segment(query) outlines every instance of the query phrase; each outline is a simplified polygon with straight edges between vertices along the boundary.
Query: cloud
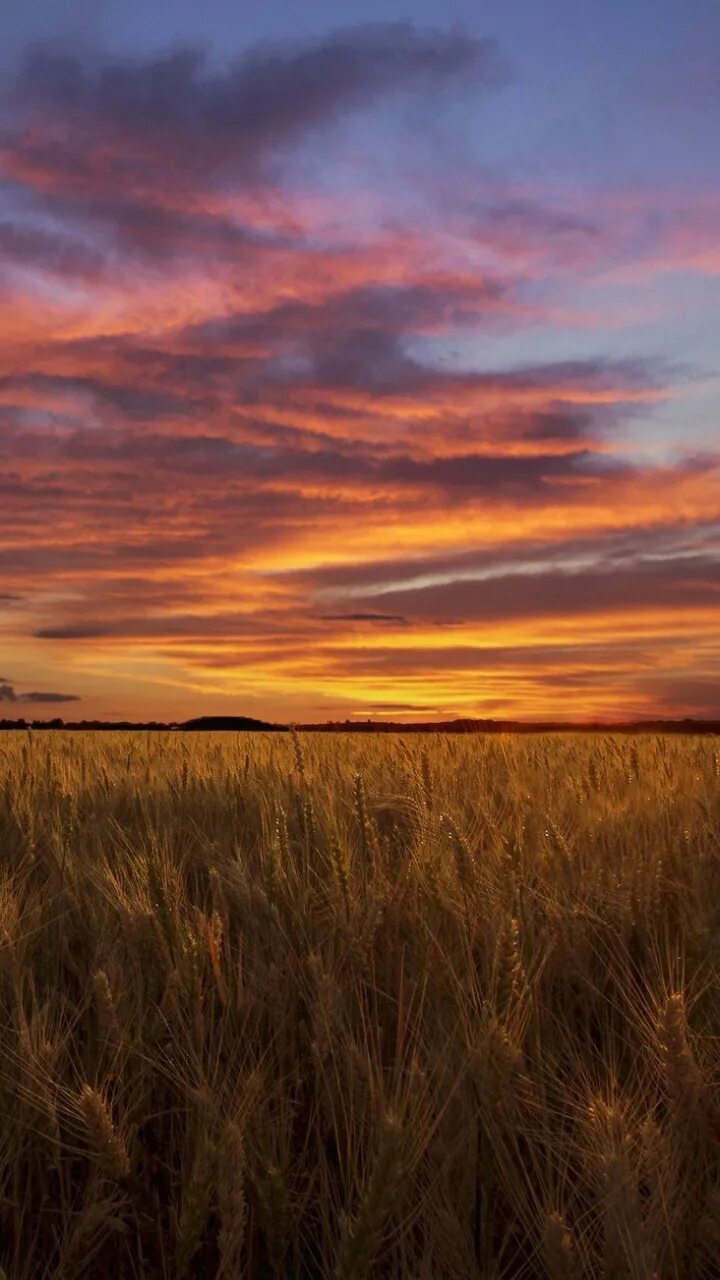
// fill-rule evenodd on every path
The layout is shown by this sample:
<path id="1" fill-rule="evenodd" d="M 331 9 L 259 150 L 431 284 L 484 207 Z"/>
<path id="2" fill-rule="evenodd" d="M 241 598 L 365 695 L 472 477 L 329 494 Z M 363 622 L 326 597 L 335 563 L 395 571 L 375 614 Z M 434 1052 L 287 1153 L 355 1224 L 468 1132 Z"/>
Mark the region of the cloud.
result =
<path id="1" fill-rule="evenodd" d="M 492 84 L 503 78 L 497 47 L 492 41 L 436 30 L 419 30 L 409 22 L 357 26 L 333 32 L 315 41 L 259 45 L 222 70 L 212 69 L 202 49 L 185 48 L 156 59 L 114 61 L 92 64 L 90 60 L 37 47 L 28 53 L 14 87 L 19 102 L 116 130 L 181 139 L 188 143 L 224 141 L 251 151 L 268 142 L 286 141 L 307 128 L 400 87 L 442 81 L 465 72 Z"/>
<path id="2" fill-rule="evenodd" d="M 359 336 L 370 342 L 370 334 L 383 335 L 444 329 L 455 324 L 477 321 L 484 313 L 505 305 L 503 282 L 481 276 L 445 276 L 438 272 L 421 282 L 370 284 L 331 293 L 320 302 L 295 301 L 281 304 L 260 312 L 243 312 L 197 326 L 185 335 L 190 341 L 242 348 L 243 344 L 284 344 L 303 342 L 312 350 L 313 344 L 346 335 L 349 343 Z"/>
<path id="3" fill-rule="evenodd" d="M 179 48 L 156 57 L 118 58 L 39 45 L 28 50 L 18 73 L 0 100 L 0 167 L 12 214 L 0 223 L 0 266 L 12 274 L 21 266 L 34 273 L 103 284 L 111 280 L 121 261 L 162 272 L 172 260 L 193 260 L 204 273 L 234 268 L 256 273 L 260 258 L 277 256 L 313 235 L 284 191 L 291 158 L 317 141 L 320 130 L 326 147 L 350 114 L 370 112 L 406 92 L 439 108 L 443 96 L 457 87 L 473 96 L 499 87 L 507 79 L 503 60 L 494 41 L 397 22 L 339 29 L 312 40 L 261 44 L 221 66 L 199 48 Z"/>
<path id="4" fill-rule="evenodd" d="M 524 538 L 513 543 L 490 541 L 486 546 L 468 547 L 454 552 L 408 557 L 379 556 L 357 564 L 323 565 L 282 575 L 296 585 L 297 590 L 323 600 L 344 601 L 385 595 L 389 592 L 443 582 L 478 581 L 509 577 L 526 572 L 541 573 L 554 569 L 579 571 L 580 566 L 604 566 L 609 574 L 616 568 L 625 569 L 644 560 L 653 563 L 674 562 L 679 573 L 685 558 L 698 561 L 707 558 L 712 562 L 720 556 L 720 525 L 716 518 L 703 522 L 668 521 L 643 527 L 636 524 L 621 530 L 603 529 L 591 534 L 567 531 L 559 539 Z"/>
<path id="5" fill-rule="evenodd" d="M 385 713 L 394 712 L 398 713 L 405 712 L 433 712 L 437 709 L 431 705 L 425 705 L 409 703 L 387 702 L 377 702 L 368 704 L 367 709 L 372 711 Z"/>
<path id="6" fill-rule="evenodd" d="M 352 613 L 327 614 L 319 615 L 324 621 L 333 622 L 365 622 L 392 625 L 404 625 L 406 620 L 403 615 L 371 612 L 356 612 Z"/>
<path id="7" fill-rule="evenodd" d="M 98 249 L 73 236 L 17 220 L 6 219 L 0 222 L 0 263 L 4 259 L 15 266 L 30 266 L 73 278 L 96 275 L 104 267 L 104 257 Z"/>
<path id="8" fill-rule="evenodd" d="M 54 692 L 42 692 L 34 691 L 22 693 L 17 691 L 12 683 L 0 677 L 0 702 L 19 703 L 49 704 L 73 702 L 79 700 L 79 696 Z"/>
<path id="9" fill-rule="evenodd" d="M 101 594 L 95 614 L 43 626 L 34 635 L 45 641 L 142 641 L 172 646 L 183 639 L 219 648 L 227 644 L 230 663 L 237 661 L 239 646 L 266 654 L 270 663 L 274 653 L 316 655 L 319 664 L 339 660 L 347 672 L 384 665 L 396 673 L 456 665 L 471 668 L 509 659 L 513 646 L 477 642 L 481 627 L 538 626 L 548 619 L 561 619 L 560 638 L 567 627 L 575 629 L 584 653 L 591 644 L 583 619 L 600 618 L 599 625 L 613 627 L 613 617 L 661 618 L 670 636 L 675 615 L 679 628 L 690 614 L 709 617 L 720 602 L 720 549 L 690 552 L 679 545 L 671 556 L 659 558 L 662 539 L 656 535 L 633 546 L 615 540 L 521 548 L 504 565 L 495 552 L 420 563 L 397 562 L 391 572 L 405 575 L 405 582 L 383 581 L 380 566 L 365 566 L 366 583 L 339 582 L 331 591 L 337 602 L 348 596 L 388 607 L 379 609 L 316 611 L 316 606 L 329 594 L 327 586 L 312 587 L 309 575 L 299 575 L 280 596 L 264 595 L 260 582 L 254 587 L 255 609 L 179 611 L 172 587 L 131 605 L 131 587 Z M 537 662 L 546 651 L 565 663 L 572 659 L 573 647 L 556 637 L 547 651 L 521 641 L 522 656 L 533 650 Z M 390 648 L 364 638 L 380 632 L 393 636 Z M 436 629 L 437 636 L 429 643 L 428 628 Z"/>
<path id="10" fill-rule="evenodd" d="M 29 51 L 13 87 L 13 105 L 30 119 L 34 128 L 17 135 L 11 145 L 16 175 L 72 196 L 98 200 L 98 212 L 109 214 L 108 191 L 125 191 L 125 212 L 116 221 L 128 223 L 139 184 L 160 188 L 165 181 L 184 189 L 199 178 L 216 182 L 220 176 L 253 171 L 318 128 L 333 125 L 344 113 L 372 106 L 387 95 L 410 88 L 426 93 L 464 76 L 476 88 L 498 86 L 506 77 L 495 42 L 436 30 L 421 30 L 408 22 L 342 28 L 314 41 L 260 45 L 221 69 L 213 66 L 200 48 L 183 48 L 154 59 L 103 60 L 39 46 Z M 63 121 L 63 129 L 51 128 L 55 120 Z"/>
<path id="11" fill-rule="evenodd" d="M 110 625 L 99 622 L 76 625 L 63 625 L 44 627 L 37 630 L 35 636 L 42 639 L 55 640 L 59 639 L 68 640 L 88 640 L 99 639 L 114 634 L 120 633 Z"/>
<path id="12" fill-rule="evenodd" d="M 34 691 L 20 695 L 19 700 L 24 702 L 35 703 L 47 703 L 49 704 L 74 702 L 80 700 L 78 695 L 73 695 L 54 692 L 40 692 Z"/>
<path id="13" fill-rule="evenodd" d="M 508 620 L 520 617 L 543 617 L 556 615 L 589 614 L 629 608 L 673 606 L 681 612 L 693 606 L 701 607 L 720 602 L 720 557 L 655 564 L 640 564 L 630 567 L 588 566 L 577 572 L 516 573 L 484 582 L 467 580 L 383 594 L 383 602 L 412 612 L 414 619 L 442 621 L 457 617 L 467 620 Z"/>

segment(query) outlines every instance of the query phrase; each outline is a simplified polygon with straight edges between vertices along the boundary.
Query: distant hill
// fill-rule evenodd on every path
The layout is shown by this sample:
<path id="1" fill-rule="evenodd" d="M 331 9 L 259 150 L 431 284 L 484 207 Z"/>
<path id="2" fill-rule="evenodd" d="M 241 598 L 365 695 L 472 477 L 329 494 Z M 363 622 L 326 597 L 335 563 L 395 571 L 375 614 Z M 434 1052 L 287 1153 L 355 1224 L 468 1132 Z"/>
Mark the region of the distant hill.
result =
<path id="1" fill-rule="evenodd" d="M 181 730 L 218 731 L 286 731 L 289 726 L 264 721 L 244 716 L 205 716 L 192 719 L 176 726 Z"/>

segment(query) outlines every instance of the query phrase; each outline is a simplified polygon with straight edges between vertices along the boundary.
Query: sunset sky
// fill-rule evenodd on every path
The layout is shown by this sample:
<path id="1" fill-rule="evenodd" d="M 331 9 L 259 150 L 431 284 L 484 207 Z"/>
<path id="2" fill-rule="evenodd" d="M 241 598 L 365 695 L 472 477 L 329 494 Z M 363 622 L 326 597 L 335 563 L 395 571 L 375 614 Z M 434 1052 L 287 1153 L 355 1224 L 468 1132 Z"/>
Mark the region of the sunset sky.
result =
<path id="1" fill-rule="evenodd" d="M 506 3 L 268 0 L 261 5 L 189 0 L 27 0 L 3 13 L 0 88 L 0 715 L 168 719 L 215 712 L 300 720 L 360 718 L 720 716 L 720 72 L 720 7 L 715 0 L 510 0 Z"/>

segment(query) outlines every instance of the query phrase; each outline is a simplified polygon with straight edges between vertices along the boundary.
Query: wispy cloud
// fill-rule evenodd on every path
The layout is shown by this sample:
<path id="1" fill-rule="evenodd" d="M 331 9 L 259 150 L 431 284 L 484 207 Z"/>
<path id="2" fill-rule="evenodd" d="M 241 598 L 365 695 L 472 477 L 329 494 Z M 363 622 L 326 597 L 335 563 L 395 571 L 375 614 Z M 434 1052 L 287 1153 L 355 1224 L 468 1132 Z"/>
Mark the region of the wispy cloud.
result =
<path id="1" fill-rule="evenodd" d="M 0 702 L 15 703 L 56 704 L 74 702 L 80 699 L 75 695 L 54 692 L 43 692 L 37 691 L 19 692 L 12 683 L 0 677 Z"/>

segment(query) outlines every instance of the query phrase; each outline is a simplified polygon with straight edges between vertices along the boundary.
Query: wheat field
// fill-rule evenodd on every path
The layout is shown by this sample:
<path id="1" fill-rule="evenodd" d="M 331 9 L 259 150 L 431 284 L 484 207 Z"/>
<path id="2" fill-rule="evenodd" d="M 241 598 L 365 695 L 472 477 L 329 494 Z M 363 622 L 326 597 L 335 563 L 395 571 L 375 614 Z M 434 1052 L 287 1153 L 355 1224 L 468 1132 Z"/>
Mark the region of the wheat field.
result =
<path id="1" fill-rule="evenodd" d="M 558 735 L 499 736 L 78 734 L 46 731 L 0 734 L 0 1273 L 10 1280 L 88 1277 L 411 1278 L 679 1280 L 720 1275 L 720 786 L 717 739 Z"/>

